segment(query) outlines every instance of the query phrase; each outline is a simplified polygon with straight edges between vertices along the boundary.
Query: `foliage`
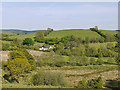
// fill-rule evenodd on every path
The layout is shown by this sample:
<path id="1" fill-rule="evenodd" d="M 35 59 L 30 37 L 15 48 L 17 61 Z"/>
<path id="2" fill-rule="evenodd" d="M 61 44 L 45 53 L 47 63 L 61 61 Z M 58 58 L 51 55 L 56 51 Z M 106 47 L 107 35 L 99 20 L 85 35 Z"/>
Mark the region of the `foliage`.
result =
<path id="1" fill-rule="evenodd" d="M 36 40 L 34 41 L 40 42 L 42 42 L 40 43 L 44 42 L 44 32 L 40 30 L 38 31 L 37 31 L 34 39 Z"/>
<path id="2" fill-rule="evenodd" d="M 90 58 L 90 64 L 92 65 L 96 65 L 96 61 L 95 58 L 91 57 L 93 58 Z"/>
<path id="3" fill-rule="evenodd" d="M 65 43 L 66 42 L 74 41 L 75 39 L 76 38 L 72 35 L 70 36 L 66 36 L 61 38 L 61 42 Z"/>
<path id="4" fill-rule="evenodd" d="M 29 72 L 31 69 L 31 67 L 27 59 L 23 58 L 16 58 L 12 60 L 9 60 L 6 67 L 5 68 L 5 73 L 7 74 L 5 74 L 8 78 L 9 80 L 19 82 L 18 80 L 20 76 L 21 75 L 25 72 Z"/>
<path id="5" fill-rule="evenodd" d="M 16 50 L 17 51 L 11 51 L 9 54 L 9 60 L 12 60 L 16 58 L 24 58 L 22 59 L 26 58 L 24 54 L 20 51 Z"/>
<path id="6" fill-rule="evenodd" d="M 45 65 L 50 66 L 54 66 L 61 67 L 65 65 L 66 65 L 67 62 L 65 58 L 61 56 L 43 56 L 39 57 L 40 56 L 36 57 L 35 57 L 37 61 L 37 66 L 47 66 Z"/>
<path id="7" fill-rule="evenodd" d="M 96 78 L 98 79 L 94 79 L 88 80 L 88 88 L 95 88 L 99 89 L 103 87 L 103 82 L 101 77 Z"/>
<path id="8" fill-rule="evenodd" d="M 23 45 L 25 45 L 29 46 L 34 44 L 33 40 L 30 38 L 25 38 L 25 40 L 23 40 Z"/>
<path id="9" fill-rule="evenodd" d="M 6 44 L 2 43 L 2 50 L 9 50 L 10 44 Z"/>
<path id="10" fill-rule="evenodd" d="M 99 65 L 102 65 L 103 64 L 103 60 L 100 58 L 98 58 L 96 63 Z"/>
<path id="11" fill-rule="evenodd" d="M 107 49 L 111 49 L 115 46 L 114 45 L 113 43 L 107 43 Z"/>
<path id="12" fill-rule="evenodd" d="M 19 50 L 23 53 L 28 60 L 29 64 L 30 62 L 31 70 L 33 70 L 37 67 L 36 66 L 35 60 L 31 54 L 30 55 L 26 49 L 24 49 Z"/>
<path id="13" fill-rule="evenodd" d="M 23 58 L 27 59 L 31 67 L 31 71 L 32 70 L 36 68 L 36 64 L 34 59 L 31 54 L 28 53 L 27 50 L 23 49 L 18 49 L 20 50 L 13 51 L 9 53 L 9 60 L 12 60 L 16 58 L 20 58 L 23 59 L 21 58 L 25 59 Z"/>
<path id="14" fill-rule="evenodd" d="M 69 60 L 69 65 L 76 66 L 85 66 L 89 65 L 89 59 L 85 56 L 80 57 L 82 56 L 71 56 Z"/>
<path id="15" fill-rule="evenodd" d="M 87 88 L 87 84 L 86 80 L 83 80 L 79 81 L 79 82 L 77 86 L 77 88 Z"/>
<path id="16" fill-rule="evenodd" d="M 88 81 L 85 80 L 79 81 L 77 88 L 94 88 L 95 90 L 95 88 L 98 89 L 102 88 L 103 86 L 103 82 L 101 77 L 99 77 L 95 79 L 86 80 Z"/>
<path id="17" fill-rule="evenodd" d="M 63 73 L 54 72 L 50 72 L 46 71 L 47 72 L 43 71 L 39 71 L 37 74 L 33 75 L 33 77 L 31 81 L 32 81 L 33 85 L 38 85 L 36 86 L 41 85 L 46 85 L 59 86 L 66 86 L 67 84 L 65 79 L 65 75 L 64 77 Z"/>
<path id="18" fill-rule="evenodd" d="M 115 59 L 111 57 L 109 57 L 107 61 L 107 62 L 111 64 L 115 63 Z"/>

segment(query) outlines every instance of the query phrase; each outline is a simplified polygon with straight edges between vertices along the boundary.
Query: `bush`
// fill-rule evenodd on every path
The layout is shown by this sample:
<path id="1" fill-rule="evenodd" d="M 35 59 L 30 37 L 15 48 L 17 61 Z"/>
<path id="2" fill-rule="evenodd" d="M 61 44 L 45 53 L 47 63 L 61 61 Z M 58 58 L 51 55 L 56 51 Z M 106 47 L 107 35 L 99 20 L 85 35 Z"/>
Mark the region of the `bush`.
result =
<path id="1" fill-rule="evenodd" d="M 22 59 L 27 59 L 30 64 L 31 68 L 31 70 L 34 70 L 36 68 L 36 64 L 34 59 L 31 54 L 28 53 L 27 50 L 23 49 L 18 49 L 20 50 L 12 51 L 9 53 L 9 60 L 12 60 L 16 58 L 22 58 L 20 59 L 24 58 Z"/>
<path id="2" fill-rule="evenodd" d="M 33 40 L 30 38 L 25 38 L 24 42 L 23 40 L 23 45 L 25 45 L 29 46 L 34 44 Z"/>
<path id="3" fill-rule="evenodd" d="M 2 44 L 2 50 L 9 50 L 10 44 Z"/>
<path id="4" fill-rule="evenodd" d="M 21 75 L 25 72 L 29 72 L 31 69 L 31 67 L 27 59 L 23 58 L 16 58 L 12 60 L 9 60 L 6 67 L 5 68 L 5 74 L 6 72 L 5 76 L 7 76 L 9 80 L 18 82 L 19 84 L 18 78 L 19 80 L 20 75 Z"/>
<path id="5" fill-rule="evenodd" d="M 69 60 L 69 65 L 76 66 L 76 65 L 79 66 L 85 66 L 89 65 L 89 59 L 85 56 L 80 57 L 82 56 L 71 56 Z"/>
<path id="6" fill-rule="evenodd" d="M 37 66 L 41 67 L 42 66 L 47 66 L 45 65 L 50 66 L 54 66 L 61 67 L 66 65 L 66 61 L 65 58 L 64 58 L 61 56 L 43 56 L 39 57 L 40 56 L 36 57 L 37 61 Z"/>
<path id="7" fill-rule="evenodd" d="M 111 49 L 115 46 L 114 45 L 113 43 L 107 43 L 107 49 Z"/>
<path id="8" fill-rule="evenodd" d="M 17 51 L 11 51 L 9 54 L 9 60 L 12 60 L 16 58 L 26 58 L 24 54 L 20 51 L 16 50 Z"/>
<path id="9" fill-rule="evenodd" d="M 96 65 L 96 63 L 95 58 L 90 58 L 90 64 L 92 65 Z"/>
<path id="10" fill-rule="evenodd" d="M 41 85 L 46 85 L 59 86 L 67 86 L 67 81 L 66 83 L 65 77 L 63 73 L 54 72 L 50 72 L 40 71 L 36 74 L 34 75 L 33 76 L 31 81 L 33 85 L 38 85 L 36 86 Z"/>
<path id="11" fill-rule="evenodd" d="M 29 54 L 29 52 L 25 49 L 24 49 L 19 50 L 23 53 L 28 60 L 29 64 L 30 63 L 32 71 L 33 70 L 37 67 L 36 66 L 35 60 L 31 54 Z"/>
<path id="12" fill-rule="evenodd" d="M 85 80 L 79 81 L 77 88 L 94 88 L 99 89 L 103 87 L 103 82 L 101 77 L 99 77 L 95 79 L 91 79 L 86 81 Z"/>
<path id="13" fill-rule="evenodd" d="M 87 84 L 86 80 L 81 80 L 83 81 L 79 81 L 77 88 L 87 88 Z"/>
<path id="14" fill-rule="evenodd" d="M 96 63 L 99 65 L 102 65 L 103 64 L 103 60 L 100 58 L 98 58 Z"/>
<path id="15" fill-rule="evenodd" d="M 107 61 L 107 62 L 111 64 L 115 63 L 115 60 L 111 57 L 109 57 Z"/>
<path id="16" fill-rule="evenodd" d="M 96 78 L 98 79 L 94 79 L 88 80 L 88 88 L 97 88 L 98 89 L 103 87 L 103 82 L 101 77 Z"/>

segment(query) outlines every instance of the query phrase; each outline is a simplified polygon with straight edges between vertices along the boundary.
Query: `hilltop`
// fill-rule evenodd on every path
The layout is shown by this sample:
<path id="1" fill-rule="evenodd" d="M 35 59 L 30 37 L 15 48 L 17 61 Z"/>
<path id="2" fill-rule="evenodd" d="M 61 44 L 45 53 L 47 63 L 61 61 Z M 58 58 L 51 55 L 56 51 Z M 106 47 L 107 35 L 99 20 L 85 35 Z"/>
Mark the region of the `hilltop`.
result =
<path id="1" fill-rule="evenodd" d="M 67 36 L 72 35 L 76 37 L 84 38 L 87 37 L 91 39 L 92 38 L 97 38 L 102 37 L 100 35 L 95 32 L 92 31 L 88 29 L 70 29 L 68 30 L 60 30 L 54 31 L 47 35 L 45 38 L 61 38 Z M 26 34 L 22 34 L 13 36 L 10 36 L 10 38 L 22 38 L 20 39 L 28 38 L 32 38 L 32 40 L 34 36 L 35 38 L 35 35 L 36 31 L 26 31 L 30 33 Z M 107 33 L 108 33 L 112 35 L 118 34 L 117 33 L 117 31 L 103 30 L 101 30 L 102 32 L 106 34 Z"/>

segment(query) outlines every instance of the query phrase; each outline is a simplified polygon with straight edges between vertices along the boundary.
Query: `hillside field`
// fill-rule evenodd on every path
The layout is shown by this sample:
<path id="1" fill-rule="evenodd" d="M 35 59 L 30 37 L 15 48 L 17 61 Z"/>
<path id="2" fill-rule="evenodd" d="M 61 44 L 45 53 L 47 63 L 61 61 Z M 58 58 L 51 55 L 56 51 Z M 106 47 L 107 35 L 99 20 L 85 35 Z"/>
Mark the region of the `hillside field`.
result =
<path id="1" fill-rule="evenodd" d="M 76 37 L 79 37 L 84 39 L 86 37 L 91 38 L 89 39 L 93 38 L 97 38 L 102 37 L 100 35 L 95 32 L 91 31 L 87 29 L 72 29 L 68 30 L 60 30 L 51 32 L 50 34 L 45 37 L 46 38 L 61 38 L 67 36 L 72 35 Z M 34 39 L 35 35 L 35 33 L 29 33 L 27 34 L 23 34 L 12 36 L 9 37 L 12 38 L 20 38 L 21 39 L 30 38 Z M 102 30 L 101 30 L 103 33 L 108 33 L 112 35 L 118 34 L 117 33 L 117 31 Z"/>

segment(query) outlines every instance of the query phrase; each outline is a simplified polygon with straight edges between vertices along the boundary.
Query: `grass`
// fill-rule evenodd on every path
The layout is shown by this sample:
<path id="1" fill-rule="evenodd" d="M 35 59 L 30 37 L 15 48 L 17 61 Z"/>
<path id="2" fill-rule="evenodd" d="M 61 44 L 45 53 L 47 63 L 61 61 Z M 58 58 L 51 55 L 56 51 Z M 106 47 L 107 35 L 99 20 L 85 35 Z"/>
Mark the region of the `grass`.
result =
<path id="1" fill-rule="evenodd" d="M 104 73 L 109 72 L 109 76 L 112 76 L 109 78 L 113 79 L 111 78 L 115 78 L 115 75 L 111 75 L 109 71 L 113 71 L 118 69 L 118 66 L 116 65 L 95 65 L 93 66 L 91 65 L 87 66 L 72 66 L 56 67 L 48 67 L 50 66 L 37 67 L 37 69 L 29 73 L 26 73 L 24 77 L 24 78 L 26 81 L 19 84 L 14 83 L 10 84 L 4 84 L 2 85 L 4 89 L 5 88 L 74 88 L 75 84 L 76 86 L 78 82 L 82 79 L 87 78 L 85 79 L 95 78 L 99 76 L 101 73 L 104 78 L 104 75 L 107 75 Z M 28 81 L 29 82 L 32 75 L 33 75 L 39 71 L 39 70 L 46 71 L 57 72 L 61 72 L 65 74 L 66 75 L 66 79 L 70 82 L 71 86 L 69 87 L 52 86 L 47 85 L 45 86 L 41 85 L 43 86 L 36 86 L 28 85 L 30 84 L 26 82 Z M 112 73 L 114 74 L 115 73 L 111 72 Z M 29 80 L 26 80 L 27 79 Z"/>
<path id="2" fill-rule="evenodd" d="M 102 46 L 106 47 L 108 43 L 111 43 L 115 46 L 117 42 L 105 42 L 103 43 L 89 43 L 89 46 L 92 47 L 98 47 Z"/>
<path id="3" fill-rule="evenodd" d="M 69 30 L 60 30 L 51 32 L 50 34 L 45 37 L 46 38 L 60 38 L 70 35 L 74 35 L 75 37 L 79 37 L 84 39 L 86 37 L 91 38 L 89 39 L 93 38 L 102 37 L 100 35 L 95 32 L 91 31 L 87 29 L 71 29 Z M 27 34 L 23 34 L 12 36 L 9 37 L 12 38 L 21 38 L 19 39 L 32 38 L 34 41 L 35 33 L 29 33 Z M 109 34 L 114 35 L 118 32 L 115 31 L 101 30 L 103 33 L 111 33 Z"/>
<path id="4" fill-rule="evenodd" d="M 52 67 L 48 66 L 38 67 L 38 69 L 45 70 L 104 70 L 112 68 L 116 68 L 117 70 L 118 66 L 116 65 L 90 65 L 86 66 L 71 66 L 57 67 Z"/>
<path id="5" fill-rule="evenodd" d="M 101 36 L 99 35 L 95 32 L 90 31 L 90 30 L 76 29 L 72 29 L 70 30 L 64 30 L 54 31 L 52 32 L 47 36 L 44 38 L 60 38 L 70 35 L 74 35 L 76 37 L 85 38 L 86 37 L 91 38 L 95 37 L 96 38 Z M 22 34 L 14 36 L 10 36 L 10 38 L 20 38 L 21 39 L 30 38 L 35 39 L 32 37 L 35 37 L 35 33 L 28 33 L 30 34 L 26 34 L 20 35 Z"/>
<path id="6" fill-rule="evenodd" d="M 34 39 L 35 35 L 35 33 L 31 33 L 27 34 L 22 34 L 14 36 L 10 36 L 10 38 L 14 39 L 12 38 L 18 38 L 24 40 L 25 38 L 29 38 Z"/>
<path id="7" fill-rule="evenodd" d="M 84 37 L 93 38 L 100 37 L 100 35 L 99 35 L 95 32 L 89 31 L 91 30 L 83 29 L 72 29 L 68 30 L 61 30 L 52 32 L 45 38 L 60 38 L 70 35 L 74 35 L 75 37 L 86 38 Z"/>
<path id="8" fill-rule="evenodd" d="M 97 71 L 90 73 L 79 75 L 67 75 L 67 77 L 74 76 L 79 76 L 88 77 L 89 75 L 98 74 L 109 71 L 116 70 L 119 68 L 115 67 L 106 67 L 108 68 L 104 68 L 103 70 L 100 70 L 101 68 L 98 69 L 101 71 Z"/>
<path id="9" fill-rule="evenodd" d="M 102 34 L 107 34 L 107 33 L 114 36 L 115 35 L 119 32 L 115 31 L 113 31 L 107 30 L 101 30 L 100 31 L 104 33 Z"/>
<path id="10" fill-rule="evenodd" d="M 72 87 L 67 87 L 55 86 L 46 85 L 36 86 L 29 85 L 19 84 L 2 84 L 2 88 L 41 88 L 41 89 L 42 90 L 42 88 L 71 88 Z"/>

